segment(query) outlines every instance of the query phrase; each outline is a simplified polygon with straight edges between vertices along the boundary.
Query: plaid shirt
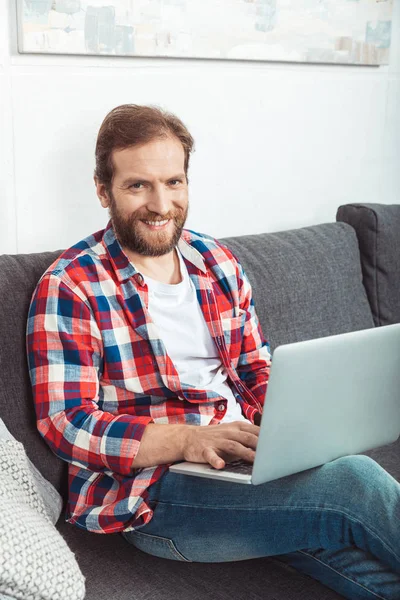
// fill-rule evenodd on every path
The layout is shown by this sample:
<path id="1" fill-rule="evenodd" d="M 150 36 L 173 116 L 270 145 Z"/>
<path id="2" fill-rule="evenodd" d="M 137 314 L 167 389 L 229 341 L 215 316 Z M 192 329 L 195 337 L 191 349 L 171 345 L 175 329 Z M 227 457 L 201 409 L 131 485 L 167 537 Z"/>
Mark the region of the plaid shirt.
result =
<path id="1" fill-rule="evenodd" d="M 149 522 L 153 513 L 147 502 L 147 489 L 167 471 L 168 465 L 132 469 L 132 463 L 138 451 L 142 435 L 147 423 L 206 425 L 219 423 L 226 412 L 227 400 L 213 391 L 196 389 L 182 383 L 148 312 L 148 290 L 143 278 L 126 256 L 109 224 L 107 228 L 87 238 L 64 252 L 49 268 L 40 280 L 32 298 L 27 324 L 27 353 L 39 431 L 56 455 L 69 463 L 69 498 L 67 508 L 67 521 L 92 532 L 109 533 L 137 528 Z M 270 355 L 255 313 L 250 284 L 239 263 L 228 249 L 210 237 L 184 230 L 178 245 L 195 288 L 204 318 L 228 375 L 228 382 L 246 418 L 253 422 L 257 414 L 262 412 L 270 365 Z"/>

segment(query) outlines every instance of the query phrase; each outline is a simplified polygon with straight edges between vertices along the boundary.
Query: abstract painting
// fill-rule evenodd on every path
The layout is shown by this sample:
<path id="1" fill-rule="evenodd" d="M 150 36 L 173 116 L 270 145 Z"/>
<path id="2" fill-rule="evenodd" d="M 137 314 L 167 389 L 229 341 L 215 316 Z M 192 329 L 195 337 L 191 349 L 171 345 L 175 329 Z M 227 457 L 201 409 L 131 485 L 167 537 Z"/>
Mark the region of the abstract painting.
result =
<path id="1" fill-rule="evenodd" d="M 18 0 L 19 38 L 19 51 L 31 53 L 75 54 L 125 56 L 206 58 L 373 65 L 388 64 L 391 36 L 392 0 Z"/>

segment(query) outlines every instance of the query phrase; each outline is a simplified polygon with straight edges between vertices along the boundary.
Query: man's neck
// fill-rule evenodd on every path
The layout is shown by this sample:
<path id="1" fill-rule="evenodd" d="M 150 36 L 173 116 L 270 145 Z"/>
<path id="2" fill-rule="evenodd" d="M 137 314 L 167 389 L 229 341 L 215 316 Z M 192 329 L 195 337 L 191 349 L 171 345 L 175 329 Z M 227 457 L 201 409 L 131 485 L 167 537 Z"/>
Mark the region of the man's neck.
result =
<path id="1" fill-rule="evenodd" d="M 124 251 L 137 270 L 138 271 L 154 280 L 169 284 L 176 284 L 182 282 L 182 276 L 180 270 L 180 263 L 176 248 L 167 254 L 159 257 L 151 257 L 141 255 L 124 248 Z"/>

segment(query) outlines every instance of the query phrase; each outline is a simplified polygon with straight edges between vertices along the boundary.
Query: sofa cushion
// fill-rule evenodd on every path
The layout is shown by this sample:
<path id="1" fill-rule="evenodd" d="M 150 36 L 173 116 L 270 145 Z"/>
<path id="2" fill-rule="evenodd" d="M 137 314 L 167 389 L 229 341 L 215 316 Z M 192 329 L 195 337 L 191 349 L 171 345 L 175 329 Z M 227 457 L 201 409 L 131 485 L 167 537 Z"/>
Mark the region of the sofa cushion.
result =
<path id="1" fill-rule="evenodd" d="M 12 435 L 23 444 L 29 458 L 40 470 L 44 477 L 49 481 L 64 495 L 67 483 L 67 464 L 56 457 L 42 439 L 36 428 L 36 420 L 26 359 L 25 333 L 28 309 L 35 286 L 43 273 L 52 262 L 60 255 L 61 251 L 21 255 L 0 255 L 0 330 L 1 334 L 0 355 L 0 415 Z"/>
<path id="2" fill-rule="evenodd" d="M 342 596 L 289 566 L 272 557 L 225 563 L 189 563 L 160 558 L 144 553 L 126 542 L 121 534 L 98 535 L 84 531 L 66 523 L 59 522 L 58 528 L 76 557 L 86 580 L 86 600 L 221 600 L 343 600 Z"/>
<path id="3" fill-rule="evenodd" d="M 339 207 L 337 214 L 337 220 L 350 224 L 356 231 L 360 250 L 363 279 L 373 316 L 376 325 L 387 325 L 400 322 L 400 205 L 366 204 L 348 204 Z"/>
<path id="4" fill-rule="evenodd" d="M 362 277 L 357 239 L 353 228 L 343 223 L 331 223 L 281 232 L 226 238 L 220 240 L 234 252 L 241 262 L 252 284 L 256 309 L 264 334 L 269 341 L 272 351 L 277 345 L 373 327 L 374 323 L 362 281 Z"/>

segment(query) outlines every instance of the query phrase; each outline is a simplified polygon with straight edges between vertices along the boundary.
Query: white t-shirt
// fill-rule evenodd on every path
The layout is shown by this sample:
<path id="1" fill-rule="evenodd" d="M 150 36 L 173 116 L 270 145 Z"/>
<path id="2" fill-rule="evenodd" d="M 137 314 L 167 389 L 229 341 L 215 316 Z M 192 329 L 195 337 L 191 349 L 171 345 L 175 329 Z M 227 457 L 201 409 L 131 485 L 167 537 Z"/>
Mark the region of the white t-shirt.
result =
<path id="1" fill-rule="evenodd" d="M 236 400 L 227 382 L 227 376 L 219 356 L 217 348 L 209 332 L 196 296 L 196 291 L 181 255 L 177 249 L 182 277 L 182 281 L 177 284 L 166 284 L 144 276 L 149 292 L 149 302 L 148 309 L 151 317 L 157 327 L 168 354 L 176 368 L 181 382 L 197 389 L 211 390 L 228 400 L 227 410 L 221 422 L 228 422 L 242 420 L 248 421 L 242 414 L 240 405 Z"/>

